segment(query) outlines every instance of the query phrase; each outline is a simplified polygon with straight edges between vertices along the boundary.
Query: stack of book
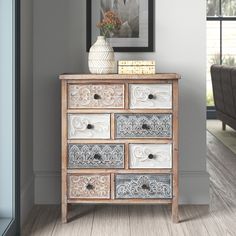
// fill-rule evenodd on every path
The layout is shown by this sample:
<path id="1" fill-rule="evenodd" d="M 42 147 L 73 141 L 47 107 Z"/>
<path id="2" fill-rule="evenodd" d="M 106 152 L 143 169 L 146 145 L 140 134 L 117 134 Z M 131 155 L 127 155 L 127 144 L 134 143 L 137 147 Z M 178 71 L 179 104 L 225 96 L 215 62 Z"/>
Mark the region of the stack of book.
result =
<path id="1" fill-rule="evenodd" d="M 118 62 L 118 74 L 155 74 L 155 61 L 145 60 L 127 61 L 121 60 L 119 61 Z"/>

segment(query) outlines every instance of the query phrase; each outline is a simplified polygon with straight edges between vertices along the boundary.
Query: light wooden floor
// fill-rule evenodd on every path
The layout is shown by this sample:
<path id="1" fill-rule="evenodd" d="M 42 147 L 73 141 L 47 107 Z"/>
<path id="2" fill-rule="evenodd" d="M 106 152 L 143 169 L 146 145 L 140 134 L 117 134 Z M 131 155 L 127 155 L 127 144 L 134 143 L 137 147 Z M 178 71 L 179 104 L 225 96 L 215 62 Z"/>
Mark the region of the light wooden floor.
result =
<path id="1" fill-rule="evenodd" d="M 149 236 L 203 236 L 207 235 L 214 236 L 236 236 L 236 156 L 212 135 L 208 132 L 208 158 L 207 167 L 210 174 L 211 185 L 210 190 L 211 201 L 210 206 L 184 206 L 180 207 L 180 215 L 181 223 L 177 224 L 172 224 L 170 217 L 170 208 L 165 206 L 86 206 L 74 207 L 71 215 L 72 219 L 69 224 L 61 224 L 60 219 L 60 211 L 59 206 L 35 206 L 23 230 L 22 235 L 52 236 Z"/>

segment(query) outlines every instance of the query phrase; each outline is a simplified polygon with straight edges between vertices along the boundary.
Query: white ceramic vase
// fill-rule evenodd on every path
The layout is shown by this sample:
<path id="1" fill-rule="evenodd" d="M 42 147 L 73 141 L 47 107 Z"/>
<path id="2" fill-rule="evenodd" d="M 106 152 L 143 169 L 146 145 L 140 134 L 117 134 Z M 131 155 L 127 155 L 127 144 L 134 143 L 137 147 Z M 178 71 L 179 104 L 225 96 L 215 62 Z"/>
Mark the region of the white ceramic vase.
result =
<path id="1" fill-rule="evenodd" d="M 104 36 L 98 36 L 96 41 L 91 47 L 89 53 L 88 59 L 88 63 L 89 69 L 92 74 L 106 74 L 115 73 L 115 59 L 114 52 L 113 48 L 109 45 L 109 43 Z"/>

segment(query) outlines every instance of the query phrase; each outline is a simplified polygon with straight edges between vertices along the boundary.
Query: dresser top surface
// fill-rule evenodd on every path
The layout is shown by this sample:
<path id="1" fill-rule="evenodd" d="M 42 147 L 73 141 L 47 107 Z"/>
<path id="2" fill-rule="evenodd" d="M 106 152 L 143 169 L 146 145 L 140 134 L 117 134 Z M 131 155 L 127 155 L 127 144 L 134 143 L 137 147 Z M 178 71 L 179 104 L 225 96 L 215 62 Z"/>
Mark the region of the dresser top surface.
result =
<path id="1" fill-rule="evenodd" d="M 178 74 L 174 73 L 159 73 L 155 74 L 148 75 L 134 74 L 130 75 L 118 74 L 104 74 L 100 75 L 96 74 L 63 74 L 59 76 L 59 79 L 64 80 L 90 80 L 88 79 L 95 80 L 108 80 L 112 79 L 117 80 L 123 80 L 131 79 L 138 80 L 142 79 L 161 80 L 177 80 L 181 78 L 182 77 Z"/>

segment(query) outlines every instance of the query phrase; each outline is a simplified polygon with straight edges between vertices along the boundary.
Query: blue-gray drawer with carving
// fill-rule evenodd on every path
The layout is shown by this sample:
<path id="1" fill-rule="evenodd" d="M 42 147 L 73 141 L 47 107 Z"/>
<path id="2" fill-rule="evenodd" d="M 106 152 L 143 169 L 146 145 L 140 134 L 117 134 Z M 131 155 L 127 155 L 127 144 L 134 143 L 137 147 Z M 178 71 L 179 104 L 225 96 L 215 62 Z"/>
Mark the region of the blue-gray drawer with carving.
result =
<path id="1" fill-rule="evenodd" d="M 116 114 L 115 116 L 116 128 L 116 138 L 171 138 L 172 136 L 172 115 L 170 114 Z"/>
<path id="2" fill-rule="evenodd" d="M 124 168 L 124 144 L 69 144 L 68 147 L 68 168 Z"/>
<path id="3" fill-rule="evenodd" d="M 150 199 L 171 199 L 172 197 L 172 175 L 170 174 L 118 174 L 115 178 L 115 187 L 116 191 L 115 196 L 118 199 L 141 199 L 145 198 Z"/>

